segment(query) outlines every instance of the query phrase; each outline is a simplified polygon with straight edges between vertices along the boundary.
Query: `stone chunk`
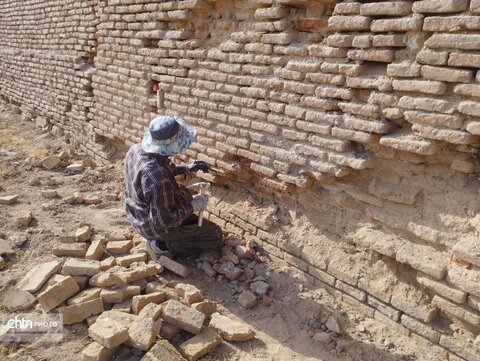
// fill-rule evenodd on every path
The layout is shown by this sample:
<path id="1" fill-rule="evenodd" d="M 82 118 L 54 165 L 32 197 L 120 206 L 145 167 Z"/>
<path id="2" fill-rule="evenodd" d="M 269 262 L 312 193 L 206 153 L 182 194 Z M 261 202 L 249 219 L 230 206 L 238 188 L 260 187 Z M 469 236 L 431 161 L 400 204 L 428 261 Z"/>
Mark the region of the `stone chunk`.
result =
<path id="1" fill-rule="evenodd" d="M 468 5 L 468 0 L 444 0 L 440 1 L 434 0 L 426 0 L 422 1 L 417 1 L 413 3 L 412 10 L 413 12 L 422 13 L 451 13 L 460 12 L 466 10 Z"/>
<path id="2" fill-rule="evenodd" d="M 84 243 L 60 243 L 53 247 L 52 254 L 56 256 L 79 257 L 84 257 L 87 251 L 87 245 Z"/>
<path id="3" fill-rule="evenodd" d="M 134 314 L 139 314 L 145 306 L 146 306 L 151 303 L 159 304 L 165 301 L 165 294 L 162 292 L 155 292 L 157 293 L 152 293 L 144 295 L 138 295 L 133 297 L 132 302 L 132 310 Z"/>
<path id="4" fill-rule="evenodd" d="M 165 303 L 165 309 L 164 307 L 162 318 L 166 321 L 176 326 L 181 329 L 189 332 L 194 334 L 198 334 L 201 330 L 206 316 L 202 313 L 198 311 L 192 309 L 184 305 L 177 301 L 173 300 L 170 300 Z"/>
<path id="5" fill-rule="evenodd" d="M 38 301 L 43 310 L 48 312 L 72 296 L 79 291 L 79 287 L 77 283 L 73 277 L 68 276 L 64 278 L 58 282 L 50 286 L 42 292 L 37 296 Z"/>
<path id="6" fill-rule="evenodd" d="M 251 329 L 249 325 L 243 322 L 239 321 L 232 320 L 229 318 L 218 313 L 212 314 L 212 317 L 209 326 L 218 332 L 222 338 L 228 341 L 247 341 L 253 339 L 255 336 L 255 332 Z"/>
<path id="7" fill-rule="evenodd" d="M 117 349 L 115 348 L 109 349 L 103 346 L 94 340 L 93 342 L 83 349 L 81 355 L 81 361 L 109 361 L 112 356 L 113 356 Z"/>
<path id="8" fill-rule="evenodd" d="M 0 197 L 0 205 L 10 205 L 15 203 L 18 201 L 19 195 L 17 194 L 13 195 L 4 196 Z"/>
<path id="9" fill-rule="evenodd" d="M 203 299 L 203 295 L 201 290 L 190 284 L 178 283 L 175 287 L 175 289 L 179 296 L 185 300 L 190 306 L 194 303 L 201 302 Z"/>
<path id="10" fill-rule="evenodd" d="M 254 308 L 257 304 L 257 299 L 255 295 L 251 292 L 247 290 L 245 290 L 239 295 L 238 300 L 239 304 L 243 307 L 247 309 Z"/>
<path id="11" fill-rule="evenodd" d="M 183 277 L 187 277 L 190 273 L 190 270 L 185 266 L 179 263 L 174 261 L 167 257 L 163 256 L 161 256 L 158 261 L 159 265 L 160 264 L 167 269 Z"/>
<path id="12" fill-rule="evenodd" d="M 195 361 L 207 354 L 219 345 L 222 341 L 221 337 L 211 328 L 206 328 L 200 333 L 192 338 L 181 344 L 179 348 L 181 353 L 190 361 Z"/>
<path id="13" fill-rule="evenodd" d="M 58 311 L 63 317 L 63 324 L 67 325 L 81 322 L 90 316 L 99 314 L 104 311 L 102 299 L 98 298 L 81 303 L 75 304 L 65 307 L 61 307 Z"/>
<path id="14" fill-rule="evenodd" d="M 91 260 L 77 259 L 71 258 L 66 260 L 64 265 L 62 269 L 62 274 L 66 275 L 77 276 L 85 275 L 87 276 L 91 276 L 95 275 L 100 272 L 100 262 L 95 260 Z"/>
<path id="15" fill-rule="evenodd" d="M 266 282 L 261 281 L 257 281 L 250 284 L 250 289 L 256 294 L 260 296 L 262 296 L 266 294 L 268 290 L 269 286 Z"/>
<path id="16" fill-rule="evenodd" d="M 33 219 L 33 216 L 31 212 L 29 211 L 21 211 L 17 213 L 17 216 L 14 221 L 15 226 L 18 228 L 28 227 L 31 223 Z"/>
<path id="17" fill-rule="evenodd" d="M 22 280 L 17 283 L 16 288 L 27 291 L 32 293 L 38 291 L 48 279 L 62 267 L 64 260 L 62 259 L 57 259 L 44 263 L 43 263 L 34 267 L 26 274 Z"/>
<path id="18" fill-rule="evenodd" d="M 94 324 L 90 326 L 88 332 L 90 337 L 108 349 L 112 349 L 118 346 L 124 342 L 128 340 L 129 336 L 127 327 L 126 327 L 119 322 L 112 319 L 106 318 L 101 319 L 99 318 Z"/>
<path id="19" fill-rule="evenodd" d="M 399 249 L 396 255 L 396 261 L 409 264 L 413 268 L 421 271 L 439 280 L 443 279 L 446 273 L 448 261 L 445 255 L 437 251 L 431 247 L 413 244 L 409 244 L 404 246 Z"/>

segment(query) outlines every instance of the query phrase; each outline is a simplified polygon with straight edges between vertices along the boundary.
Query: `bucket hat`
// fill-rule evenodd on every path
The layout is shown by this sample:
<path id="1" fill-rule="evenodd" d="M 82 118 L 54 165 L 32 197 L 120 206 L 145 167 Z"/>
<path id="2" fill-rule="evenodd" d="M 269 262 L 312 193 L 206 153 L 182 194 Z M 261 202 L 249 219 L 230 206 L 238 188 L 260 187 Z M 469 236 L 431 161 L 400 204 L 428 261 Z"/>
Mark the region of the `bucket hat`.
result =
<path id="1" fill-rule="evenodd" d="M 193 141 L 196 135 L 196 129 L 189 124 L 186 120 L 180 117 L 168 116 L 158 116 L 151 121 L 149 126 L 144 135 L 142 142 L 142 149 L 148 153 L 155 153 L 164 156 L 169 156 L 181 153 L 181 152 L 189 147 Z"/>

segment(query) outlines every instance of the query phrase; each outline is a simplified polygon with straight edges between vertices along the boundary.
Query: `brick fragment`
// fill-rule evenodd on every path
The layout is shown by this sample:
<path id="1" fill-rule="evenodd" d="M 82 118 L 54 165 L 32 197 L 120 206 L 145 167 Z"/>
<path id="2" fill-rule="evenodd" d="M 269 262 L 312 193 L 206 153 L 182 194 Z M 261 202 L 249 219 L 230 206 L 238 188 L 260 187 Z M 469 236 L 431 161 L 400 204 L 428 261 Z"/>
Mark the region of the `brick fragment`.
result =
<path id="1" fill-rule="evenodd" d="M 137 295 L 133 297 L 132 302 L 132 310 L 134 314 L 139 314 L 142 310 L 146 306 L 151 303 L 159 304 L 165 301 L 165 294 L 162 292 L 154 292 L 156 293 L 151 293 L 144 295 Z"/>
<path id="2" fill-rule="evenodd" d="M 78 303 L 65 307 L 61 307 L 58 311 L 62 316 L 63 324 L 68 325 L 81 322 L 87 318 L 93 315 L 98 315 L 104 311 L 103 304 L 101 298 L 96 298 L 82 303 Z"/>
<path id="3" fill-rule="evenodd" d="M 114 354 L 117 350 L 117 348 L 108 349 L 99 343 L 94 341 L 83 349 L 81 355 L 81 361 L 108 361 Z"/>
<path id="4" fill-rule="evenodd" d="M 106 248 L 105 251 L 109 254 L 116 255 L 128 253 L 133 247 L 134 246 L 132 240 L 124 240 L 122 241 L 111 241 L 106 244 Z"/>
<path id="5" fill-rule="evenodd" d="M 82 291 L 73 297 L 68 300 L 67 304 L 69 305 L 73 305 L 86 302 L 97 298 L 100 297 L 101 289 L 102 288 L 90 288 Z"/>
<path id="6" fill-rule="evenodd" d="M 86 243 L 57 243 L 59 244 L 55 245 L 52 251 L 52 254 L 58 257 L 64 256 L 69 257 L 84 257 L 87 251 L 87 247 Z"/>
<path id="7" fill-rule="evenodd" d="M 190 339 L 181 344 L 179 347 L 180 352 L 190 361 L 195 361 L 202 357 L 206 355 L 214 349 L 221 344 L 222 340 L 220 336 L 211 328 L 205 328 L 202 332 Z"/>
<path id="8" fill-rule="evenodd" d="M 79 291 L 79 288 L 74 278 L 69 276 L 63 278 L 58 282 L 48 287 L 36 297 L 42 309 L 48 312 L 65 301 Z"/>
<path id="9" fill-rule="evenodd" d="M 90 226 L 83 226 L 76 230 L 75 235 L 76 242 L 85 242 L 89 241 L 91 237 L 92 231 Z"/>
<path id="10" fill-rule="evenodd" d="M 447 87 L 445 83 L 436 81 L 409 80 L 393 80 L 393 88 L 396 90 L 408 92 L 418 92 L 422 93 L 440 95 L 445 94 Z"/>
<path id="11" fill-rule="evenodd" d="M 413 12 L 422 13 L 451 13 L 460 12 L 466 10 L 468 4 L 468 0 L 445 0 L 440 2 L 433 0 L 425 0 L 421 1 L 416 1 L 413 3 L 412 10 Z"/>
<path id="12" fill-rule="evenodd" d="M 408 15 L 411 11 L 412 3 L 405 1 L 389 1 L 387 2 L 379 2 L 362 4 L 360 8 L 360 14 L 366 16 L 403 16 Z"/>
<path id="13" fill-rule="evenodd" d="M 187 303 L 187 304 L 191 305 L 194 303 L 201 302 L 203 299 L 203 295 L 201 290 L 194 286 L 189 284 L 179 283 L 175 286 L 175 289 L 179 296 L 183 298 Z"/>
<path id="14" fill-rule="evenodd" d="M 423 272 L 428 275 L 432 276 L 434 278 L 439 280 L 443 279 L 446 274 L 448 262 L 445 255 L 437 251 L 431 247 L 419 245 L 408 244 L 399 249 L 396 255 L 396 261 L 409 264 L 413 268 Z"/>
<path id="15" fill-rule="evenodd" d="M 154 343 L 158 335 L 159 335 L 162 324 L 162 320 L 159 318 L 161 313 L 162 307 L 161 305 L 149 304 L 139 313 L 128 329 L 128 333 L 129 337 L 126 344 L 131 347 L 137 348 L 144 351 L 148 351 Z"/>
<path id="16" fill-rule="evenodd" d="M 184 361 L 186 360 L 167 340 L 159 339 L 153 347 L 149 351 L 140 361 Z"/>
<path id="17" fill-rule="evenodd" d="M 441 48 L 448 48 L 470 50 L 476 50 L 480 49 L 480 35 L 472 34 L 434 34 L 426 40 L 425 45 L 426 47 L 434 49 Z"/>
<path id="18" fill-rule="evenodd" d="M 470 82 L 473 77 L 473 72 L 469 70 L 464 70 L 454 69 L 424 65 L 421 69 L 421 74 L 424 79 L 441 81 L 466 83 Z"/>
<path id="19" fill-rule="evenodd" d="M 474 296 L 480 297 L 480 288 L 478 287 L 480 280 L 480 271 L 473 269 L 468 269 L 461 267 L 452 267 L 448 272 L 447 281 L 451 284 L 456 286 L 460 289 Z"/>
<path id="20" fill-rule="evenodd" d="M 146 260 L 146 255 L 142 253 L 136 253 L 138 254 L 134 254 L 118 257 L 116 259 L 116 264 L 123 267 L 130 267 L 131 264 L 137 262 L 145 262 Z"/>
<path id="21" fill-rule="evenodd" d="M 95 275 L 100 272 L 100 262 L 96 260 L 87 260 L 70 258 L 66 260 L 63 266 L 62 271 L 63 275 L 80 276 L 84 275 L 91 276 Z"/>
<path id="22" fill-rule="evenodd" d="M 187 277 L 190 273 L 190 270 L 185 266 L 168 258 L 162 255 L 158 261 L 159 265 L 160 264 L 167 269 L 183 277 Z"/>
<path id="23" fill-rule="evenodd" d="M 104 254 L 105 248 L 103 242 L 103 240 L 99 239 L 100 240 L 96 240 L 92 241 L 86 252 L 85 257 L 85 258 L 91 260 L 99 260 L 102 256 Z"/>
<path id="24" fill-rule="evenodd" d="M 162 318 L 166 321 L 176 326 L 181 329 L 189 332 L 194 334 L 198 334 L 201 330 L 205 319 L 205 315 L 198 311 L 192 309 L 184 305 L 177 301 L 173 300 L 170 300 L 165 303 L 165 307 L 163 311 Z"/>
<path id="25" fill-rule="evenodd" d="M 16 288 L 33 293 L 34 292 L 38 291 L 49 278 L 62 267 L 64 260 L 62 259 L 56 259 L 51 261 L 40 264 L 34 267 L 17 283 Z"/>
<path id="26" fill-rule="evenodd" d="M 218 313 L 212 314 L 212 317 L 209 326 L 216 331 L 224 339 L 228 341 L 247 341 L 253 339 L 255 335 L 254 331 L 250 327 L 249 325 L 243 322 L 233 320 L 229 318 Z"/>
<path id="27" fill-rule="evenodd" d="M 106 348 L 112 349 L 127 341 L 129 337 L 127 328 L 119 322 L 115 320 L 107 318 L 98 319 L 94 324 L 90 326 L 88 332 L 90 337 Z"/>

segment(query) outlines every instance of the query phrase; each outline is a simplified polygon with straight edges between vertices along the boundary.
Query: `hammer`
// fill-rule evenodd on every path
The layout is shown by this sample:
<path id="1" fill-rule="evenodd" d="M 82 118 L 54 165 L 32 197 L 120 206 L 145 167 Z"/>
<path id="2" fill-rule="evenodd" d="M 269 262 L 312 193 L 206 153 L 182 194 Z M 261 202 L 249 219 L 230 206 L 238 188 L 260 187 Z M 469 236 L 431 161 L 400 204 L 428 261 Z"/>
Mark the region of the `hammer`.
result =
<path id="1" fill-rule="evenodd" d="M 195 183 L 189 186 L 187 186 L 187 189 L 199 189 L 200 191 L 200 195 L 203 196 L 206 189 L 207 189 L 210 187 L 210 183 L 204 182 L 197 182 L 199 183 Z M 199 213 L 198 222 L 198 226 L 201 227 L 203 222 L 203 211 L 200 211 Z"/>

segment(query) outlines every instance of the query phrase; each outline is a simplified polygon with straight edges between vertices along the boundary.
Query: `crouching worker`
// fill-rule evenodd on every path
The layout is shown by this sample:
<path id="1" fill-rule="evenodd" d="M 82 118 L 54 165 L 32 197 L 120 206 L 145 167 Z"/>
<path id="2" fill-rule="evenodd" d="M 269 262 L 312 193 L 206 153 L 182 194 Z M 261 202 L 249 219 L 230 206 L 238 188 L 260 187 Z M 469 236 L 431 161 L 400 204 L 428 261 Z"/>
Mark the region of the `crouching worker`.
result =
<path id="1" fill-rule="evenodd" d="M 152 120 L 141 144 L 135 144 L 129 150 L 125 159 L 125 193 L 126 213 L 129 220 L 136 231 L 146 239 L 146 249 L 152 259 L 156 261 L 159 256 L 169 252 L 181 257 L 186 257 L 204 250 L 220 248 L 222 243 L 222 232 L 220 227 L 214 223 L 204 219 L 202 226 L 198 227 L 198 218 L 194 213 L 206 209 L 207 203 L 207 198 L 200 195 L 193 197 L 187 189 L 176 182 L 175 176 L 200 170 L 208 173 L 208 165 L 202 161 L 197 161 L 187 166 L 175 166 L 168 157 L 180 153 L 189 147 L 196 135 L 196 130 L 183 119 L 178 117 L 160 116 Z"/>

